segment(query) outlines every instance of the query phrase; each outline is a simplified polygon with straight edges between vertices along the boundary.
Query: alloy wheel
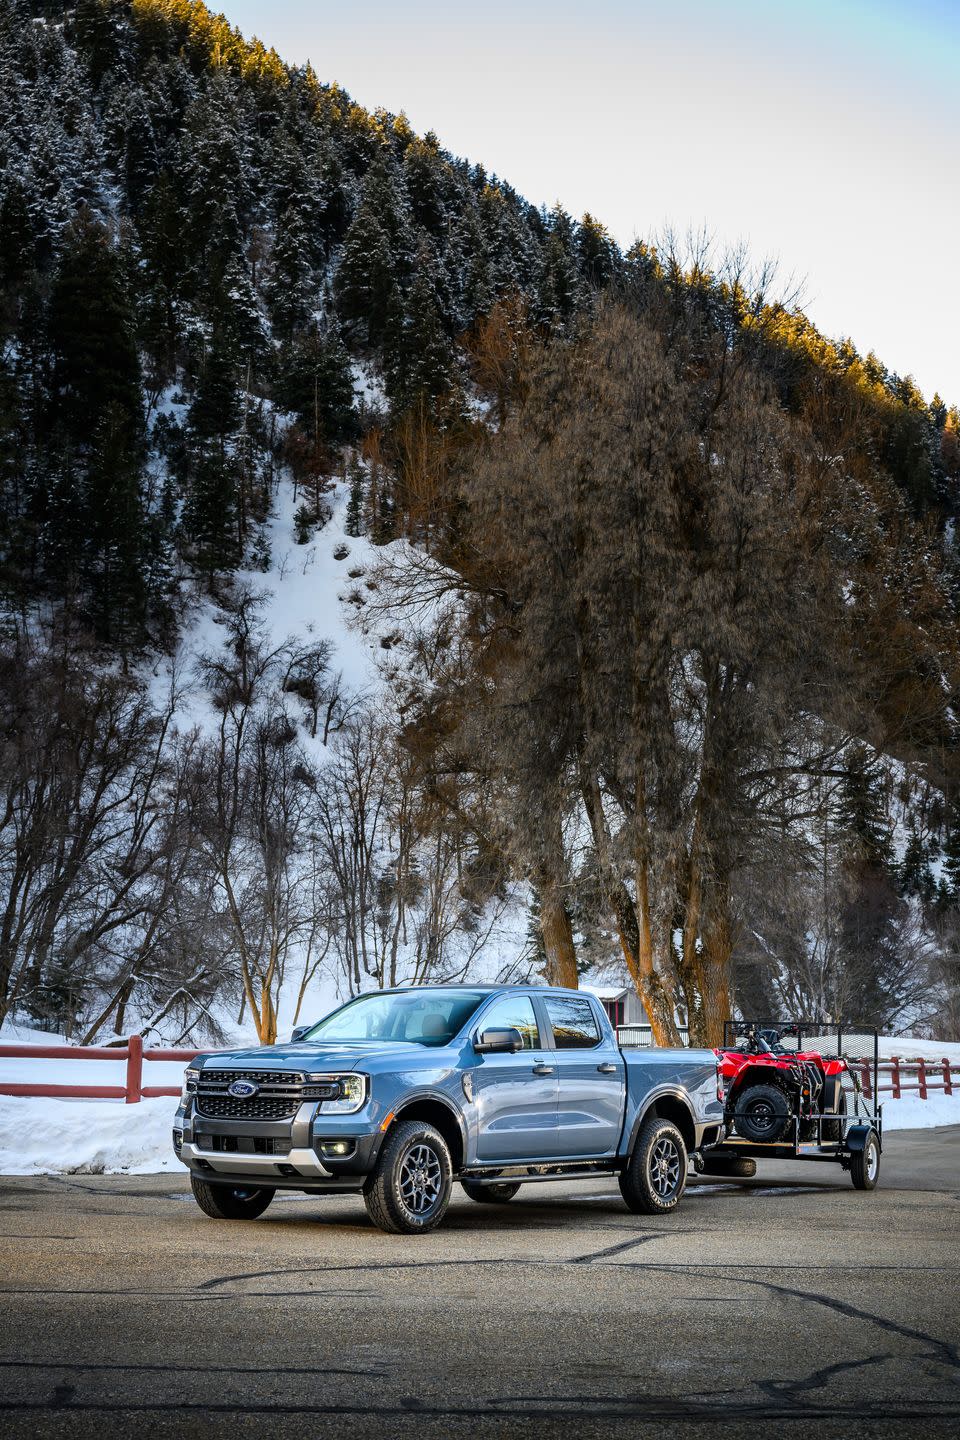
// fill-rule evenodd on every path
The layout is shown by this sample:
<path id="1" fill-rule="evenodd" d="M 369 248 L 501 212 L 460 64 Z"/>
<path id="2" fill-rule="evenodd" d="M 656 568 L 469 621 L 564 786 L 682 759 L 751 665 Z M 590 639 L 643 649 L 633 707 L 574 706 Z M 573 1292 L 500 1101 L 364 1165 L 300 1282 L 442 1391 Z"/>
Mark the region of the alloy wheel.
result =
<path id="1" fill-rule="evenodd" d="M 673 1195 L 678 1187 L 680 1178 L 680 1158 L 675 1145 L 671 1139 L 664 1137 L 657 1142 L 652 1153 L 650 1163 L 651 1180 L 654 1188 L 661 1199 L 668 1199 Z"/>
<path id="2" fill-rule="evenodd" d="M 405 1206 L 411 1214 L 421 1218 L 429 1214 L 438 1202 L 442 1189 L 442 1170 L 440 1160 L 430 1145 L 420 1142 L 413 1145 L 407 1152 L 400 1167 L 399 1184 L 400 1194 Z"/>

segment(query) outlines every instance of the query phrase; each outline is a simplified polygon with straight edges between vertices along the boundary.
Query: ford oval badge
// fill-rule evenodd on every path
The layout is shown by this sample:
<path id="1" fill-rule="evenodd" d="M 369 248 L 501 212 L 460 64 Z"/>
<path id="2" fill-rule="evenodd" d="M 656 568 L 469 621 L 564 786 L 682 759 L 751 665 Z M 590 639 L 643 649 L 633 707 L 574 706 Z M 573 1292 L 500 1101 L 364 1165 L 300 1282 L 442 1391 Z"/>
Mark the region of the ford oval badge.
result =
<path id="1" fill-rule="evenodd" d="M 228 1094 L 233 1097 L 240 1099 L 250 1098 L 256 1095 L 259 1090 L 259 1086 L 249 1080 L 239 1079 L 230 1084 L 228 1088 Z"/>

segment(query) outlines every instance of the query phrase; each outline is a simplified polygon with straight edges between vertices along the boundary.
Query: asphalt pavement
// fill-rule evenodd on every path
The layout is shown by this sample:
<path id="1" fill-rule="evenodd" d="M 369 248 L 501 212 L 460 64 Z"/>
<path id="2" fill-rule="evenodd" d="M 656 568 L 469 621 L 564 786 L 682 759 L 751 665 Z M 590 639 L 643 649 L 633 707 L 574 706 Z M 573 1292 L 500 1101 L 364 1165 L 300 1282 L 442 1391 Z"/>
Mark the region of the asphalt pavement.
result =
<path id="1" fill-rule="evenodd" d="M 443 1227 L 424 1238 L 386 1236 L 370 1225 L 359 1197 L 280 1196 L 257 1222 L 210 1221 L 193 1203 L 185 1175 L 0 1178 L 0 1432 L 5 1437 L 309 1437 L 579 1437 L 742 1435 L 775 1427 L 794 1437 L 949 1436 L 960 1431 L 960 1127 L 890 1135 L 876 1192 L 858 1193 L 838 1166 L 764 1164 L 754 1181 L 696 1180 L 671 1217 L 633 1217 L 607 1180 L 529 1186 L 508 1206 L 475 1205 L 458 1190 Z"/>

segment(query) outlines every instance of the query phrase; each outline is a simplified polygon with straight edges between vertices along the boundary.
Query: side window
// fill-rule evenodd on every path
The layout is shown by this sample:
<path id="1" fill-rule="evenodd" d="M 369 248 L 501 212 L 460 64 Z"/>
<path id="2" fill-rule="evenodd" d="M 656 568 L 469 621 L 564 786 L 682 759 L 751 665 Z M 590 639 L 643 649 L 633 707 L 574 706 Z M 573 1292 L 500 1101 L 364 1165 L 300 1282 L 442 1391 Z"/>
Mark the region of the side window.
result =
<path id="1" fill-rule="evenodd" d="M 546 1007 L 553 1031 L 555 1045 L 558 1050 L 592 1048 L 599 1044 L 601 1039 L 600 1029 L 589 1000 L 570 997 L 547 996 Z"/>
<path id="2" fill-rule="evenodd" d="M 480 1030 L 503 1028 L 514 1028 L 519 1031 L 523 1038 L 523 1049 L 530 1050 L 540 1047 L 539 1033 L 535 1014 L 531 1000 L 527 996 L 503 997 L 495 1003 L 485 1012 L 480 1022 Z"/>

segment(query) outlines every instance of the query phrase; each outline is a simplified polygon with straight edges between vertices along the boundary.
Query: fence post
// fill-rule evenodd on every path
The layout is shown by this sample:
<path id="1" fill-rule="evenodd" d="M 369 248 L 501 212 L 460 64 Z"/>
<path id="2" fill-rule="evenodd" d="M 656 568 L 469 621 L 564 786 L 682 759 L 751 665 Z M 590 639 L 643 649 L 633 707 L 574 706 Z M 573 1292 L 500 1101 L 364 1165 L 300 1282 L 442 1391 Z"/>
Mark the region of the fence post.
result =
<path id="1" fill-rule="evenodd" d="M 861 1064 L 861 1073 L 862 1089 L 863 1095 L 866 1100 L 871 1100 L 872 1094 L 871 1067 L 869 1061 L 865 1060 Z"/>
<path id="2" fill-rule="evenodd" d="M 926 1064 L 925 1060 L 921 1058 L 918 1062 L 919 1092 L 920 1097 L 923 1101 L 927 1099 L 927 1087 Z"/>
<path id="3" fill-rule="evenodd" d="M 895 1100 L 901 1098 L 901 1085 L 900 1060 L 898 1056 L 892 1056 L 892 1096 Z"/>
<path id="4" fill-rule="evenodd" d="M 951 1068 L 949 1059 L 945 1057 L 942 1062 L 943 1076 L 943 1088 L 946 1095 L 952 1094 L 952 1087 Z"/>
<path id="5" fill-rule="evenodd" d="M 128 1051 L 126 1079 L 126 1103 L 138 1103 L 141 1099 L 142 1072 L 143 1058 L 143 1041 L 141 1035 L 130 1035 L 127 1044 Z"/>

